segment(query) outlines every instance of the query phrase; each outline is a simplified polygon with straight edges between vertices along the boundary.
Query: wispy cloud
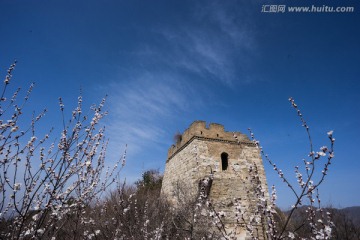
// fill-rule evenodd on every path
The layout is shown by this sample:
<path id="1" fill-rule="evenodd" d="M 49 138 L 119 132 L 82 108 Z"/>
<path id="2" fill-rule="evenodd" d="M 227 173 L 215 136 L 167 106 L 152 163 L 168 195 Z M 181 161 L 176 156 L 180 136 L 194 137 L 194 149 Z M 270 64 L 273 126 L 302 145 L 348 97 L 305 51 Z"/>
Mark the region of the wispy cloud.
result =
<path id="1" fill-rule="evenodd" d="M 246 73 L 241 72 L 249 62 L 249 57 L 255 50 L 255 43 L 250 29 L 249 20 L 243 21 L 242 13 L 238 12 L 234 13 L 230 8 L 226 8 L 223 4 L 214 2 L 204 7 L 196 8 L 191 24 L 186 22 L 175 29 L 167 26 L 153 30 L 164 38 L 166 45 L 170 47 L 165 53 L 159 48 L 157 52 L 161 54 L 161 57 L 171 62 L 175 68 L 192 72 L 196 74 L 201 78 L 218 81 L 227 85 L 231 85 Z"/>
<path id="2" fill-rule="evenodd" d="M 180 84 L 181 80 L 175 75 L 156 73 L 144 73 L 142 76 L 141 73 L 133 76 L 132 80 L 112 83 L 110 88 L 112 91 L 110 102 L 111 114 L 108 125 L 110 129 L 109 135 L 113 142 L 124 145 L 128 144 L 132 152 L 135 153 L 147 146 L 164 143 L 164 135 L 168 134 L 163 123 L 170 122 L 180 115 L 187 111 L 187 109 L 191 103 L 191 99 L 198 99 L 194 96 L 192 96 L 192 92 L 187 90 L 186 84 Z"/>
<path id="3" fill-rule="evenodd" d="M 142 152 L 146 149 L 156 146 L 168 146 L 169 133 L 169 129 L 173 130 L 172 123 L 177 123 L 180 116 L 200 110 L 203 105 L 212 105 L 211 96 L 216 94 L 208 86 L 209 81 L 229 87 L 233 85 L 238 76 L 239 70 L 238 53 L 249 51 L 252 46 L 252 40 L 247 31 L 239 22 L 236 15 L 230 13 L 220 6 L 210 5 L 200 11 L 195 11 L 191 19 L 174 29 L 172 25 L 164 25 L 151 29 L 144 30 L 148 36 L 139 42 L 136 49 L 129 49 L 129 54 L 135 63 L 126 74 L 119 73 L 120 78 L 115 78 L 109 86 L 111 114 L 109 124 L 109 137 L 119 146 L 128 144 L 130 152 L 134 154 Z M 204 24 L 210 24 L 208 29 Z M 241 61 L 246 61 L 244 57 Z M 219 99 L 215 104 L 219 104 Z"/>

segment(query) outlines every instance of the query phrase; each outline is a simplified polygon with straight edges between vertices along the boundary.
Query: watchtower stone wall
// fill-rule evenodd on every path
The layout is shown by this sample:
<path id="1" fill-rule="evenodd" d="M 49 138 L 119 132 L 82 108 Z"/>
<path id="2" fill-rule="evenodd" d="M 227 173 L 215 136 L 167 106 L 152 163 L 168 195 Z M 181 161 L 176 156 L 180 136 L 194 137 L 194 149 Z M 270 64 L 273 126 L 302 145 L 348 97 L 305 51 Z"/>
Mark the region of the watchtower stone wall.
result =
<path id="1" fill-rule="evenodd" d="M 256 146 L 246 135 L 239 132 L 226 132 L 223 125 L 212 123 L 207 126 L 205 121 L 195 121 L 190 126 L 181 136 L 176 143 L 169 148 L 161 191 L 164 196 L 176 205 L 178 200 L 178 195 L 179 188 L 184 187 L 188 195 L 195 199 L 198 193 L 199 181 L 212 174 L 213 180 L 209 195 L 211 201 L 218 212 L 225 212 L 224 224 L 227 229 L 235 232 L 239 239 L 248 239 L 243 223 L 237 223 L 234 209 L 235 199 L 241 200 L 241 206 L 249 213 L 245 218 L 250 218 L 249 214 L 256 208 L 256 201 L 255 196 L 252 190 L 254 186 L 250 182 L 249 169 L 249 165 L 256 165 L 260 178 L 262 189 L 264 189 L 266 197 L 268 197 L 268 189 L 262 161 L 259 150 Z M 262 225 L 254 226 L 263 233 L 259 235 L 260 239 L 264 239 L 264 229 Z"/>

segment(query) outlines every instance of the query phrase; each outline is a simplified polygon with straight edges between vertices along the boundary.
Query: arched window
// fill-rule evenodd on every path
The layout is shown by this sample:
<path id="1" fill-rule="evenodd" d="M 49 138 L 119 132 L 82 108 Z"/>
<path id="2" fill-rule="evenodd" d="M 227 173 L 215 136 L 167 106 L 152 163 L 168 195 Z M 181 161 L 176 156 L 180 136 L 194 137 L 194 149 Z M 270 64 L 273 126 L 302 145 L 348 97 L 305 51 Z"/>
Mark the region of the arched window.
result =
<path id="1" fill-rule="evenodd" d="M 227 170 L 228 166 L 228 154 L 224 152 L 221 154 L 221 159 L 222 169 L 223 171 Z"/>

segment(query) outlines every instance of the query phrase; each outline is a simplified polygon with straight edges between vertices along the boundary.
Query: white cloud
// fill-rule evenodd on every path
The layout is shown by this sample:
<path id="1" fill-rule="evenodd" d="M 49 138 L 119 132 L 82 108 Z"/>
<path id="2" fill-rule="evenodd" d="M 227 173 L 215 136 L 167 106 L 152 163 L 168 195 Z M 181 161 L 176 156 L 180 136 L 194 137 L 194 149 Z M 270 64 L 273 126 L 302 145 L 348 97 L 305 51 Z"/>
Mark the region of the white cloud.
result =
<path id="1" fill-rule="evenodd" d="M 117 148 L 128 144 L 129 153 L 135 155 L 157 146 L 163 146 L 165 153 L 169 144 L 168 140 L 174 132 L 168 133 L 170 128 L 173 132 L 172 124 L 177 122 L 187 114 L 201 109 L 201 107 L 213 104 L 221 105 L 221 98 L 213 103 L 211 97 L 219 94 L 208 86 L 209 81 L 214 81 L 228 87 L 233 85 L 238 78 L 238 54 L 251 48 L 252 40 L 246 30 L 235 20 L 236 16 L 230 14 L 219 6 L 212 5 L 204 9 L 202 13 L 197 12 L 190 21 L 175 29 L 171 26 L 164 25 L 153 29 L 147 30 L 152 41 L 145 39 L 138 44 L 136 49 L 130 49 L 129 53 L 135 62 L 130 68 L 126 74 L 120 72 L 118 78 L 114 78 L 112 83 L 108 87 L 110 91 L 109 95 L 110 113 L 107 134 L 110 138 L 111 142 L 109 149 L 109 155 L 119 154 Z M 189 123 L 196 119 L 189 119 Z M 209 29 L 204 23 L 209 24 Z M 110 146 L 115 143 L 116 147 Z M 244 57 L 241 61 L 246 61 Z"/>
<path id="2" fill-rule="evenodd" d="M 113 82 L 109 88 L 111 92 L 109 100 L 110 110 L 110 115 L 107 121 L 108 130 L 107 134 L 110 138 L 111 144 L 116 143 L 117 146 L 124 146 L 128 144 L 131 153 L 135 154 L 145 148 L 158 144 L 166 144 L 169 137 L 166 131 L 166 124 L 170 123 L 180 115 L 187 111 L 188 107 L 196 97 L 192 95 L 192 92 L 187 90 L 186 84 L 182 85 L 178 77 L 167 74 L 155 73 L 151 74 L 146 73 L 142 74 L 134 74 L 133 80 L 118 82 Z"/>
<path id="3" fill-rule="evenodd" d="M 227 85 L 231 85 L 242 76 L 239 76 L 239 68 L 245 68 L 249 63 L 249 54 L 255 51 L 255 46 L 249 26 L 247 25 L 249 21 L 242 21 L 242 13 L 232 14 L 229 9 L 212 1 L 212 4 L 197 10 L 193 19 L 194 23 L 181 25 L 177 29 L 165 27 L 152 30 L 164 38 L 167 46 L 171 46 L 165 52 L 159 48 L 158 51 L 154 50 L 151 52 L 157 52 L 158 57 L 164 59 L 172 64 L 172 66 L 180 70 L 186 70 L 198 74 L 199 77 L 208 80 L 215 80 Z"/>

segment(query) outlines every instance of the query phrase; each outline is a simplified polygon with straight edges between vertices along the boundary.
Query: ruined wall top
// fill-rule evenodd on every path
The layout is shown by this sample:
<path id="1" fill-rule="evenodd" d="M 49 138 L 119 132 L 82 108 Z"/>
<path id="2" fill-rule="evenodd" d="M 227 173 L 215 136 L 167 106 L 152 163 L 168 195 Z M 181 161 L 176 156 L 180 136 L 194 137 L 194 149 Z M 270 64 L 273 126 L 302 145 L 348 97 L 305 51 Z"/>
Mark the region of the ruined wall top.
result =
<path id="1" fill-rule="evenodd" d="M 224 126 L 220 124 L 215 123 L 211 123 L 207 126 L 206 121 L 194 121 L 189 128 L 185 130 L 183 134 L 179 137 L 177 142 L 169 148 L 168 153 L 168 160 L 171 158 L 184 148 L 190 142 L 195 138 L 199 139 L 208 140 L 215 140 L 223 142 L 238 143 L 253 144 L 246 135 L 239 132 L 229 132 L 225 131 Z M 237 139 L 233 136 L 236 135 Z"/>

